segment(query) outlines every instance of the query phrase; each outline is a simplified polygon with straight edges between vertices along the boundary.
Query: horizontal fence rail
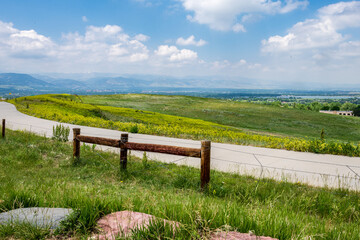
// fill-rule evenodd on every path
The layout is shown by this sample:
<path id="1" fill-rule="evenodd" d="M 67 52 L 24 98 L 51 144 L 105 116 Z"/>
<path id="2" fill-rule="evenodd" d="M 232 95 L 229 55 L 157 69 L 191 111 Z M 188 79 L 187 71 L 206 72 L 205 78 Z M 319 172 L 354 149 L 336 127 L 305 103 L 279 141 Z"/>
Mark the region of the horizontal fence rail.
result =
<path id="1" fill-rule="evenodd" d="M 95 137 L 79 135 L 77 135 L 76 138 L 77 141 L 88 143 L 102 145 L 107 146 L 120 148 L 121 140 L 111 139 L 107 138 Z"/>
<path id="2" fill-rule="evenodd" d="M 201 149 L 182 147 L 164 145 L 152 144 L 129 142 L 124 143 L 120 140 L 106 138 L 86 136 L 81 135 L 77 135 L 75 138 L 81 142 L 108 146 L 118 148 L 123 148 L 131 150 L 162 153 L 183 156 L 201 158 Z"/>
<path id="3" fill-rule="evenodd" d="M 210 163 L 211 141 L 202 141 L 200 149 L 194 148 L 182 147 L 165 145 L 153 144 L 142 143 L 128 142 L 128 134 L 121 134 L 120 140 L 116 139 L 104 138 L 100 137 L 86 136 L 80 134 L 81 131 L 80 128 L 73 128 L 73 156 L 75 160 L 79 160 L 80 156 L 80 142 L 107 146 L 116 148 L 120 148 L 120 166 L 122 170 L 125 170 L 127 166 L 127 150 L 134 150 L 148 152 L 152 152 L 183 156 L 190 157 L 201 158 L 201 174 L 200 172 L 201 188 L 203 189 L 209 184 L 210 180 Z"/>
<path id="4" fill-rule="evenodd" d="M 151 144 L 129 142 L 124 144 L 125 148 L 132 150 L 137 150 L 142 151 L 153 152 L 170 154 L 183 156 L 200 158 L 201 156 L 201 149 L 191 148 L 172 146 Z"/>

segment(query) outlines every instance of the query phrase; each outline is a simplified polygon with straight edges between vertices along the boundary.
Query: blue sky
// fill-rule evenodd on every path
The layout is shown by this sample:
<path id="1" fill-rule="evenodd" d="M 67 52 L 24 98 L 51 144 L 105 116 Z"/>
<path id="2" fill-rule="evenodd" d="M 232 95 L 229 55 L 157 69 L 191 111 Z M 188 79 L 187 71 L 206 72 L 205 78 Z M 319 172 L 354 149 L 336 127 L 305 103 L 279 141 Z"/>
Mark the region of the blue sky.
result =
<path id="1" fill-rule="evenodd" d="M 360 9 L 360 1 L 268 0 L 133 0 L 31 0 L 0 0 L 0 72 L 47 73 L 86 73 L 97 72 L 101 73 L 166 75 L 175 77 L 198 76 L 237 81 L 245 86 L 247 81 L 252 81 L 262 87 L 283 86 L 353 86 L 360 83 Z"/>

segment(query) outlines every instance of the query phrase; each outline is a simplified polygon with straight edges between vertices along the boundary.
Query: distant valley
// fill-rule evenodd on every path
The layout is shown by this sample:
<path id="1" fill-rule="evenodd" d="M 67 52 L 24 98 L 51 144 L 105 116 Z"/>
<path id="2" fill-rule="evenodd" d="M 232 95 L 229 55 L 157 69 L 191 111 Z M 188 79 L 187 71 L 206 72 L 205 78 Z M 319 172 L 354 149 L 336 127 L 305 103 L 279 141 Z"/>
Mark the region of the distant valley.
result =
<path id="1" fill-rule="evenodd" d="M 356 91 L 322 90 L 297 90 L 276 88 L 258 89 L 255 79 L 244 79 L 238 82 L 231 80 L 227 80 L 221 81 L 209 78 L 202 77 L 196 78 L 187 77 L 183 78 L 176 78 L 164 76 L 143 75 L 119 76 L 112 74 L 53 74 L 49 76 L 37 74 L 0 73 L 0 97 L 13 97 L 51 93 L 90 94 L 142 93 L 164 94 L 171 95 L 186 95 L 202 97 L 208 97 L 232 99 L 247 98 L 255 97 L 260 98 L 296 96 L 358 96 L 360 92 Z M 240 82 L 247 82 L 246 87 Z M 227 86 L 235 86 L 231 88 L 227 88 Z"/>
<path id="2" fill-rule="evenodd" d="M 14 73 L 0 73 L 0 91 L 7 92 L 10 90 L 18 92 L 30 91 L 49 92 L 100 91 L 132 92 L 168 90 L 173 89 L 180 89 L 186 91 L 191 89 L 206 88 L 217 88 L 222 87 L 225 85 L 214 80 L 198 78 L 200 79 L 189 78 L 179 79 L 170 77 L 158 76 L 141 76 L 137 77 L 109 76 L 99 76 L 87 78 L 72 79 L 68 78 L 57 78 L 34 74 L 34 75 Z M 236 88 L 242 87 L 239 84 Z"/>

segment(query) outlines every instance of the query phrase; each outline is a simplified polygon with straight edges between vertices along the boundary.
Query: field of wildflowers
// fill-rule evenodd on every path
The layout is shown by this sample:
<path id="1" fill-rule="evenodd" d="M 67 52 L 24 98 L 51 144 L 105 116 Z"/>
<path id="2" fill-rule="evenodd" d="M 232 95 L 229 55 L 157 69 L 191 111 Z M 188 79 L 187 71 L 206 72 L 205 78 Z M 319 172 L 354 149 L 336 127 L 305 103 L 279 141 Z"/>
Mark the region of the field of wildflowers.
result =
<path id="1" fill-rule="evenodd" d="M 62 94 L 51 94 L 49 95 L 43 95 L 17 98 L 9 101 L 16 106 L 18 110 L 24 113 L 41 118 L 75 124 L 112 129 L 131 132 L 135 129 L 138 133 L 173 137 L 177 138 L 206 139 L 216 142 L 231 143 L 236 144 L 258 146 L 270 148 L 283 149 L 306 152 L 352 156 L 360 156 L 360 147 L 359 143 L 338 141 L 327 141 L 323 139 L 310 139 L 290 137 L 284 137 L 256 134 L 245 132 L 238 128 L 215 123 L 208 121 L 159 113 L 128 108 L 98 105 L 83 103 L 80 98 L 74 95 Z"/>

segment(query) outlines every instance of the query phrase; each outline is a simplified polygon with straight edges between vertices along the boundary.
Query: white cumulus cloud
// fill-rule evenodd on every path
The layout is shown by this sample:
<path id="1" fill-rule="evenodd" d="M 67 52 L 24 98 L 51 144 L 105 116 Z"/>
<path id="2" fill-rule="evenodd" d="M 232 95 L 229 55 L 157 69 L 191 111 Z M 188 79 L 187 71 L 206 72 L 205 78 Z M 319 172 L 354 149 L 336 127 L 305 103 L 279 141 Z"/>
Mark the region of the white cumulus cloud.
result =
<path id="1" fill-rule="evenodd" d="M 351 27 L 360 27 L 360 2 L 358 1 L 354 1 L 350 2 L 341 2 L 334 4 L 329 5 L 319 9 L 319 18 L 324 21 L 328 20 L 331 21 L 334 28 L 338 29 L 338 30 Z"/>
<path id="2" fill-rule="evenodd" d="M 145 42 L 149 40 L 151 38 L 148 36 L 143 34 L 139 34 L 135 36 L 134 39 L 139 40 L 137 41 Z"/>
<path id="3" fill-rule="evenodd" d="M 351 2 L 342 2 L 326 6 L 318 10 L 318 18 L 314 19 L 308 19 L 302 22 L 299 22 L 289 29 L 287 34 L 283 36 L 276 35 L 262 41 L 263 48 L 261 49 L 265 52 L 274 52 L 306 49 L 328 47 L 338 45 L 347 38 L 338 31 L 347 28 L 360 27 L 360 2 L 356 1 Z"/>
<path id="4" fill-rule="evenodd" d="M 238 26 L 237 18 L 250 13 L 260 13 L 269 14 L 286 13 L 301 7 L 305 7 L 309 4 L 307 0 L 286 0 L 284 1 L 276 0 L 277 1 L 269 0 L 197 0 L 181 0 L 185 9 L 193 13 L 193 15 L 188 15 L 186 19 L 195 22 L 208 25 L 211 29 L 223 31 L 235 30 L 239 31 L 243 30 Z"/>
<path id="5" fill-rule="evenodd" d="M 22 61 L 27 62 L 23 65 L 29 67 L 36 62 L 29 59 L 37 60 L 38 67 L 42 57 L 47 59 L 42 62 L 48 64 L 53 63 L 55 67 L 66 66 L 70 68 L 91 66 L 91 64 L 101 64 L 114 67 L 120 63 L 131 63 L 144 61 L 149 58 L 149 51 L 142 41 L 146 41 L 148 37 L 142 34 L 131 37 L 123 31 L 122 27 L 115 25 L 108 25 L 100 27 L 96 26 L 87 26 L 85 34 L 73 33 L 64 34 L 62 40 L 56 43 L 46 36 L 40 34 L 33 30 L 20 30 L 15 28 L 12 23 L 5 23 L 0 21 L 0 55 L 5 62 Z"/>
<path id="6" fill-rule="evenodd" d="M 130 61 L 128 62 L 142 61 L 148 59 L 148 49 L 140 40 L 145 40 L 146 36 L 144 35 L 137 35 L 132 39 L 128 34 L 124 33 L 121 27 L 116 25 L 107 25 L 103 27 L 89 26 L 83 36 L 77 33 L 71 33 L 63 36 L 65 41 L 60 48 L 60 56 L 65 58 L 76 55 L 83 61 L 102 62 L 110 61 L 125 62 Z"/>
<path id="7" fill-rule="evenodd" d="M 190 45 L 198 46 L 202 46 L 208 43 L 205 40 L 201 39 L 197 41 L 196 42 L 195 37 L 196 36 L 192 35 L 190 36 L 189 37 L 185 39 L 181 37 L 177 39 L 176 44 L 179 45 L 185 46 Z"/>
<path id="8" fill-rule="evenodd" d="M 143 61 L 148 59 L 149 57 L 150 56 L 146 53 L 134 53 L 136 54 L 132 54 L 130 57 L 130 61 L 133 62 Z"/>
<path id="9" fill-rule="evenodd" d="M 123 33 L 122 34 L 122 29 L 120 26 L 116 25 L 106 25 L 105 27 L 89 26 L 86 31 L 84 40 L 88 42 L 108 42 L 121 41 L 125 40 L 129 38 L 129 36 Z"/>
<path id="10" fill-rule="evenodd" d="M 247 61 L 245 59 L 241 59 L 238 63 L 238 65 L 241 65 L 239 66 L 247 64 Z"/>
<path id="11" fill-rule="evenodd" d="M 178 52 L 171 55 L 170 57 L 170 61 L 180 61 L 189 60 L 193 60 L 197 58 L 197 53 L 191 50 L 187 49 L 183 49 Z"/>
<path id="12" fill-rule="evenodd" d="M 52 49 L 56 44 L 49 38 L 43 35 L 39 34 L 34 30 L 19 30 L 13 27 L 13 23 L 5 23 L 0 21 L 0 44 L 1 42 L 0 51 L 3 54 L 15 57 L 34 58 L 44 57 L 48 56 L 52 54 Z"/>
<path id="13" fill-rule="evenodd" d="M 160 45 L 156 51 L 155 49 L 155 54 L 159 56 L 167 57 L 169 61 L 189 61 L 197 59 L 197 53 L 191 50 L 187 49 L 178 49 L 176 46 Z"/>
<path id="14" fill-rule="evenodd" d="M 360 41 L 351 41 L 343 43 L 339 46 L 339 49 L 337 55 L 341 57 L 360 57 Z"/>
<path id="15" fill-rule="evenodd" d="M 246 30 L 244 26 L 242 24 L 238 23 L 236 24 L 232 27 L 232 30 L 235 32 L 246 32 Z"/>
<path id="16" fill-rule="evenodd" d="M 179 51 L 176 46 L 160 45 L 162 46 L 159 46 L 157 50 L 155 52 L 157 55 L 162 56 L 167 56 L 178 52 Z"/>

